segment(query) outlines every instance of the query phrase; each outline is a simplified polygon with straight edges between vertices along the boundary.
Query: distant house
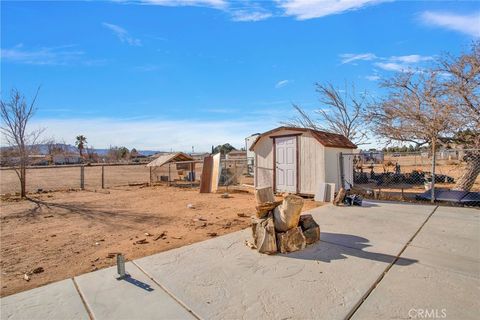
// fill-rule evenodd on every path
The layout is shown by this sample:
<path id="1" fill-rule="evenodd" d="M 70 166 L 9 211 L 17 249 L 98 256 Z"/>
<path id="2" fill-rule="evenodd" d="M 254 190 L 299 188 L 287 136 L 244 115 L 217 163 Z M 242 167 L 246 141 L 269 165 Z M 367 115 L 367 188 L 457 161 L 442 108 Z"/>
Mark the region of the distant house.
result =
<path id="1" fill-rule="evenodd" d="M 249 149 L 255 153 L 254 184 L 256 188 L 272 186 L 275 192 L 286 192 L 309 195 L 314 195 L 318 189 L 320 183 L 334 183 L 337 191 L 342 183 L 340 159 L 340 153 L 348 154 L 343 159 L 343 181 L 353 184 L 353 151 L 358 147 L 343 135 L 302 128 L 284 127 L 279 127 L 259 135 Z"/>
<path id="2" fill-rule="evenodd" d="M 52 156 L 52 162 L 56 165 L 74 164 L 78 164 L 82 163 L 83 159 L 77 154 L 58 154 Z"/>
<path id="3" fill-rule="evenodd" d="M 29 155 L 29 159 L 30 165 L 35 166 L 42 166 L 47 165 L 49 164 L 46 155 L 40 154 L 37 154 L 33 155 Z"/>
<path id="4" fill-rule="evenodd" d="M 195 160 L 199 160 L 203 161 L 203 160 L 205 157 L 210 155 L 209 153 L 201 152 L 197 152 L 195 153 L 190 153 L 189 155 Z"/>
<path id="5" fill-rule="evenodd" d="M 232 160 L 230 161 L 237 160 L 246 160 L 247 158 L 247 151 L 235 150 L 233 150 L 226 154 L 226 160 Z"/>

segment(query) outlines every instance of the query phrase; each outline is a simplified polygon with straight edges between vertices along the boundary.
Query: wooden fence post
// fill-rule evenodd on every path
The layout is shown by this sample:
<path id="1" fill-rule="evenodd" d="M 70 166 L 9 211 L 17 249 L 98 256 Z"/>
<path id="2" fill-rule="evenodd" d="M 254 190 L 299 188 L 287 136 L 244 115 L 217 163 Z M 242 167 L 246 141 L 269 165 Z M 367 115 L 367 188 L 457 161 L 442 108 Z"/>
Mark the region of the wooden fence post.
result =
<path id="1" fill-rule="evenodd" d="M 168 167 L 168 186 L 170 186 L 170 179 L 171 181 L 170 176 L 171 168 L 171 164 L 169 162 Z"/>
<path id="2" fill-rule="evenodd" d="M 105 188 L 104 179 L 104 165 L 102 165 L 101 170 L 101 186 L 103 190 Z"/>
<path id="3" fill-rule="evenodd" d="M 84 179 L 85 181 L 84 172 L 84 165 L 81 165 L 80 170 L 80 186 L 81 190 L 84 190 Z"/>
<path id="4" fill-rule="evenodd" d="M 149 167 L 149 174 L 150 186 L 154 185 L 153 184 L 152 169 L 152 167 Z"/>

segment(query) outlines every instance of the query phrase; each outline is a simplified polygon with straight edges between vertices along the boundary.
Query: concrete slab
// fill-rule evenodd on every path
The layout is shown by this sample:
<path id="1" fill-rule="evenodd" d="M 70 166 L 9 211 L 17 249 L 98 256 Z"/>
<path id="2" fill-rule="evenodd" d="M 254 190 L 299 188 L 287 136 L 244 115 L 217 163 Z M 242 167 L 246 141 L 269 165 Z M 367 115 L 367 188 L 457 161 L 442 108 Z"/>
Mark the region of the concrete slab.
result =
<path id="1" fill-rule="evenodd" d="M 176 301 L 135 266 L 132 262 L 126 263 L 126 269 L 131 277 L 121 280 L 116 280 L 116 267 L 109 268 L 75 277 L 78 287 L 84 298 L 88 307 L 94 318 L 98 320 L 103 319 L 195 319 L 192 314 Z"/>
<path id="2" fill-rule="evenodd" d="M 321 242 L 308 247 L 304 251 L 283 255 L 263 256 L 245 246 L 244 241 L 251 238 L 250 230 L 245 230 L 137 260 L 133 263 L 127 263 L 127 270 L 133 277 L 120 281 L 115 279 L 116 269 L 110 268 L 76 277 L 75 280 L 94 319 L 186 319 L 196 316 L 207 319 L 239 318 L 246 319 L 308 318 L 343 319 L 370 289 L 433 210 L 434 206 L 397 203 L 365 202 L 366 207 L 342 207 L 325 206 L 309 211 L 321 227 Z M 473 319 L 479 312 L 480 264 L 480 211 L 472 209 L 440 207 L 371 294 L 353 316 L 359 319 L 400 318 L 420 318 L 435 312 L 437 317 L 442 317 L 445 311 L 447 318 Z M 64 319 L 89 318 L 71 279 L 1 299 L 2 318 L 21 319 Z"/>
<path id="3" fill-rule="evenodd" d="M 0 311 L 1 319 L 19 319 L 32 320 L 57 319 L 61 320 L 66 319 L 89 319 L 88 313 L 84 306 L 72 280 L 68 279 L 6 297 L 0 300 Z"/>
<path id="4" fill-rule="evenodd" d="M 412 264 L 406 266 L 394 265 L 375 289 L 354 315 L 353 319 L 377 319 L 422 318 L 477 319 L 480 311 L 480 231 L 479 211 L 474 209 L 439 207 L 435 213 L 402 255 L 402 258 L 418 260 L 418 263 Z"/>
<path id="5" fill-rule="evenodd" d="M 321 207 L 310 211 L 315 219 L 319 223 L 321 230 L 321 240 L 328 242 L 356 248 L 366 251 L 379 252 L 397 255 L 406 243 L 415 233 L 428 216 L 435 208 L 434 206 L 397 203 L 374 202 L 364 201 L 365 206 L 339 207 L 331 206 Z"/>
<path id="6" fill-rule="evenodd" d="M 211 319 L 251 319 L 308 318 L 343 319 L 385 269 L 395 256 L 378 252 L 364 252 L 358 249 L 322 242 L 315 244 L 300 252 L 273 256 L 263 255 L 246 247 L 244 241 L 251 237 L 249 229 L 217 238 L 213 241 L 206 241 L 137 260 L 136 263 L 152 277 L 159 282 L 202 318 Z M 404 261 L 408 264 L 415 261 Z"/>
<path id="7" fill-rule="evenodd" d="M 441 255 L 445 257 L 457 257 L 453 260 L 463 257 L 470 260 L 474 259 L 478 263 L 480 263 L 480 210 L 469 208 L 447 207 L 438 207 L 435 213 L 416 238 L 412 245 L 416 247 L 429 249 L 430 253 L 434 248 L 437 255 Z M 452 259 L 443 259 L 447 261 Z"/>

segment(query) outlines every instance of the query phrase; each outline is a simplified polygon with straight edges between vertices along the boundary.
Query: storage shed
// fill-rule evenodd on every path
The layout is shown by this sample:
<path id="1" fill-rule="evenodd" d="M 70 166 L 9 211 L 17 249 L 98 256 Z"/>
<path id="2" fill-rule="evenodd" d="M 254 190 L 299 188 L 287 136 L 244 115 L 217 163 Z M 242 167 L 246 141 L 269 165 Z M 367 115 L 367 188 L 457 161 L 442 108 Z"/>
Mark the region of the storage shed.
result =
<path id="1" fill-rule="evenodd" d="M 302 128 L 286 127 L 279 127 L 259 135 L 259 136 L 249 149 L 255 153 L 254 184 L 256 188 L 272 186 L 275 192 L 287 192 L 313 196 L 317 192 L 320 183 L 334 183 L 337 191 L 341 183 L 340 153 L 352 154 L 357 147 L 349 139 L 342 135 Z M 344 177 L 345 181 L 353 183 L 353 156 L 343 157 Z"/>

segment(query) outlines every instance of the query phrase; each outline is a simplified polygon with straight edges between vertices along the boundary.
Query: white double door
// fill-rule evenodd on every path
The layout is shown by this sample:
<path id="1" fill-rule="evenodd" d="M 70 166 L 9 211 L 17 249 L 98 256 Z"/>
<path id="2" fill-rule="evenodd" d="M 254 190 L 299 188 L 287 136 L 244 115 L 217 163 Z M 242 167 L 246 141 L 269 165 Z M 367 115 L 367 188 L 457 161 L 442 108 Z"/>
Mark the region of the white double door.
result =
<path id="1" fill-rule="evenodd" d="M 297 136 L 292 136 L 290 137 L 283 137 L 275 138 L 275 176 L 276 192 L 286 192 L 297 193 Z"/>

